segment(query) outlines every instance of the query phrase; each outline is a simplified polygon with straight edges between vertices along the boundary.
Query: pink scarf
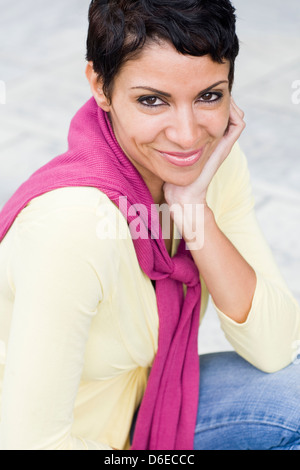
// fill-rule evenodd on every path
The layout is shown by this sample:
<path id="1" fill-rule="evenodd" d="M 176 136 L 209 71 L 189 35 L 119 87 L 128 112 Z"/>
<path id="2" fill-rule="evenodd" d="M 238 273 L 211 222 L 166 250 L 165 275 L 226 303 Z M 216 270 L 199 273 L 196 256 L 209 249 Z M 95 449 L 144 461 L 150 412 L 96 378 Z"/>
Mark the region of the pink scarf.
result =
<path id="1" fill-rule="evenodd" d="M 156 293 L 159 317 L 159 326 L 158 349 L 138 415 L 132 449 L 137 450 L 192 450 L 198 403 L 199 377 L 199 362 L 197 344 L 200 308 L 201 290 L 198 271 L 182 240 L 176 255 L 172 259 L 167 252 L 160 228 L 158 237 L 151 237 L 151 229 L 153 225 L 152 196 L 140 175 L 125 155 L 118 144 L 113 132 L 107 115 L 100 109 L 92 97 L 79 111 L 72 121 L 69 134 L 69 148 L 67 152 L 55 158 L 32 175 L 15 193 L 0 212 L 0 243 L 5 236 L 20 211 L 34 198 L 55 189 L 72 186 L 92 186 L 102 191 L 117 205 L 129 222 L 136 217 L 128 217 L 128 210 L 119 206 L 119 197 L 126 196 L 128 207 L 139 203 L 147 207 L 148 220 L 142 220 L 143 215 L 139 216 L 150 236 L 142 239 L 134 237 L 133 242 L 140 267 L 149 278 L 156 281 Z M 187 285 L 187 292 L 184 297 L 183 283 Z"/>

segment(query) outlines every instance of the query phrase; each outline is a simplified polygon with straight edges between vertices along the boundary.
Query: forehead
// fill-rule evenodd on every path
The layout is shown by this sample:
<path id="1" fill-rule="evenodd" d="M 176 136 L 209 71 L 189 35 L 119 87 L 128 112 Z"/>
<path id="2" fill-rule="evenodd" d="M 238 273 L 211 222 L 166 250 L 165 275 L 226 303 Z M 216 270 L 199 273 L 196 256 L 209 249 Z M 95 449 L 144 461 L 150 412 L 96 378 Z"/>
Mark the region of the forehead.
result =
<path id="1" fill-rule="evenodd" d="M 209 55 L 198 57 L 180 54 L 172 45 L 166 42 L 159 43 L 150 43 L 144 47 L 138 57 L 126 62 L 117 76 L 115 82 L 115 86 L 126 86 L 131 87 L 143 85 L 147 85 L 156 88 L 186 87 L 192 88 L 195 86 L 205 88 L 216 82 L 223 80 L 228 80 L 230 65 L 228 60 L 221 64 L 213 61 Z"/>

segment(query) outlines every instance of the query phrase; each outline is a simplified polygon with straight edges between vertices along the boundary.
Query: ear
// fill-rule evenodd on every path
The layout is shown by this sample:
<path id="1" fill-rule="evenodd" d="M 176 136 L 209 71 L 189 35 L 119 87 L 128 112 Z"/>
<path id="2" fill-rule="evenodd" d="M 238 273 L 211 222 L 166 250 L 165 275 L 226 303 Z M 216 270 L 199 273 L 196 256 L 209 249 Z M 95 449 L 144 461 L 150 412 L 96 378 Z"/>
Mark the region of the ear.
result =
<path id="1" fill-rule="evenodd" d="M 94 97 L 99 107 L 101 107 L 104 111 L 109 112 L 110 108 L 110 104 L 103 91 L 103 87 L 101 79 L 99 79 L 99 77 L 95 72 L 93 66 L 93 62 L 88 62 L 86 69 L 86 76 L 90 84 L 91 90 Z"/>

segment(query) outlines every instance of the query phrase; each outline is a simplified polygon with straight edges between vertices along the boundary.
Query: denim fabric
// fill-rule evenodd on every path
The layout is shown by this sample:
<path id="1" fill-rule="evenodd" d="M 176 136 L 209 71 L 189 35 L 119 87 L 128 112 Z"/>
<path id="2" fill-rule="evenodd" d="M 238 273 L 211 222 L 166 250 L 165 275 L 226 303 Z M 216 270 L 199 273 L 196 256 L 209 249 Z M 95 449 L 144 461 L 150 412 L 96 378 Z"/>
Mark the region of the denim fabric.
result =
<path id="1" fill-rule="evenodd" d="M 208 354 L 200 357 L 200 393 L 197 423 L 195 430 L 194 449 L 199 450 L 300 450 L 300 365 L 293 364 L 278 372 L 269 375 L 257 369 L 244 360 L 234 352 L 229 352 Z"/>

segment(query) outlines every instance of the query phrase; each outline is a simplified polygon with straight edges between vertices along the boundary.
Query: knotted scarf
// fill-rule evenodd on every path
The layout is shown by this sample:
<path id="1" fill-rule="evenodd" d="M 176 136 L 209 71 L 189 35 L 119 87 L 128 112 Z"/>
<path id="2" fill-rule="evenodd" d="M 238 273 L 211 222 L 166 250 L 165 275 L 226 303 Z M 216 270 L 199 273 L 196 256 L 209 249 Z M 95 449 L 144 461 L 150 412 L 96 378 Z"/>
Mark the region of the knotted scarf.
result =
<path id="1" fill-rule="evenodd" d="M 33 174 L 27 181 L 23 183 L 6 204 L 0 214 L 0 243 L 19 213 L 32 199 L 52 190 L 64 187 L 77 186 L 89 186 L 97 188 L 107 195 L 109 199 L 117 205 L 129 224 L 135 217 L 128 208 L 141 203 L 147 208 L 146 216 L 139 214 L 141 221 L 148 233 L 148 237 L 132 237 L 137 258 L 141 269 L 150 279 L 156 281 L 156 294 L 159 319 L 158 348 L 152 367 L 145 393 L 139 410 L 132 448 L 136 450 L 192 450 L 197 413 L 199 382 L 199 362 L 197 344 L 200 310 L 201 290 L 198 271 L 182 239 L 177 254 L 171 258 L 166 249 L 160 226 L 158 236 L 154 236 L 151 232 L 156 216 L 151 207 L 155 203 L 142 177 L 123 152 L 116 139 L 107 114 L 100 109 L 92 97 L 77 113 L 70 124 L 68 151 L 52 160 Z M 127 207 L 119 205 L 119 197 L 127 198 Z M 186 294 L 182 285 L 186 284 Z"/>

